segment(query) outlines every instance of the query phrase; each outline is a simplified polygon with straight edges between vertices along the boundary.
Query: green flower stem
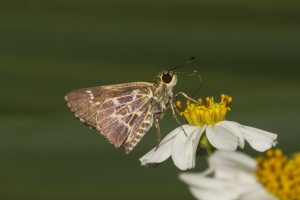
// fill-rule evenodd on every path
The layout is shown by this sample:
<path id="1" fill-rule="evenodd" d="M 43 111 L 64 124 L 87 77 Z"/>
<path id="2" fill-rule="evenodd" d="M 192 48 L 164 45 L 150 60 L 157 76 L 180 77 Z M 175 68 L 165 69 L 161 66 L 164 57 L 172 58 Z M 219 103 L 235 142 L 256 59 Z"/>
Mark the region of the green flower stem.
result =
<path id="1" fill-rule="evenodd" d="M 209 156 L 210 155 L 215 151 L 215 148 L 211 145 L 206 136 L 206 133 L 203 133 L 200 139 L 199 144 L 201 147 L 205 148 Z"/>

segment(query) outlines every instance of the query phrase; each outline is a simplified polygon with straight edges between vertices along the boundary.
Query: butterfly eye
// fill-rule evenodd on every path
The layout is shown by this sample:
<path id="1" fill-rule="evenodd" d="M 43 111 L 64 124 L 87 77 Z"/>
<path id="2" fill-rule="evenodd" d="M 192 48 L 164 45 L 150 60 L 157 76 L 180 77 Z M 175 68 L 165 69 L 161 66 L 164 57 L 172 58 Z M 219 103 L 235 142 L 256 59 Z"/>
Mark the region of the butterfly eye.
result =
<path id="1" fill-rule="evenodd" d="M 163 82 L 166 83 L 170 83 L 172 79 L 172 76 L 169 74 L 164 74 L 162 77 Z"/>

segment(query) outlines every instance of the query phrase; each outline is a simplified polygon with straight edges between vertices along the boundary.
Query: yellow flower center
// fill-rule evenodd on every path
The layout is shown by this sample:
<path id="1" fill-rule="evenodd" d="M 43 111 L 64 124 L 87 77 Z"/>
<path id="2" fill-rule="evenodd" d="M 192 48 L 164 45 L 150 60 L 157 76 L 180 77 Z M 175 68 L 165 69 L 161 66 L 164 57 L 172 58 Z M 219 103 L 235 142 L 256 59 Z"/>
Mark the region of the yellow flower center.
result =
<path id="1" fill-rule="evenodd" d="M 180 115 L 184 117 L 191 126 L 198 126 L 202 127 L 205 124 L 209 125 L 213 125 L 216 123 L 224 120 L 227 113 L 230 109 L 229 107 L 231 102 L 232 102 L 232 98 L 227 95 L 223 94 L 222 93 L 220 103 L 214 103 L 214 98 L 212 97 L 208 98 L 207 96 L 205 105 L 203 105 L 201 97 L 198 101 L 199 104 L 192 103 L 192 102 L 188 100 L 187 103 L 187 108 L 184 110 L 181 105 L 181 102 L 179 101 L 176 102 L 177 107 L 181 110 Z"/>
<path id="2" fill-rule="evenodd" d="M 257 160 L 258 165 L 257 170 L 255 173 L 257 180 L 262 183 L 269 192 L 274 194 L 283 200 L 300 200 L 300 153 L 294 154 L 289 160 L 286 156 L 282 155 L 282 152 L 279 148 L 274 151 L 269 149 L 266 153 L 266 157 L 258 157 Z"/>

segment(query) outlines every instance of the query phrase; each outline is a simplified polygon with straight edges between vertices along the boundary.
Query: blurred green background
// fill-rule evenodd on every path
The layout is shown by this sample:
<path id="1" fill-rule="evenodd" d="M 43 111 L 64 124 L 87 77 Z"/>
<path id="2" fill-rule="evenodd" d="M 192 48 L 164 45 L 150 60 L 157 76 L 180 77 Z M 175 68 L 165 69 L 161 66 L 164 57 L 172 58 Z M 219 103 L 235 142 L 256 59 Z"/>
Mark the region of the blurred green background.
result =
<path id="1" fill-rule="evenodd" d="M 273 132 L 279 134 L 278 145 L 287 155 L 299 150 L 300 129 L 299 125 L 300 47 L 300 1 L 243 1 L 233 0 L 177 1 L 165 0 L 130 1 L 112 0 L 103 1 L 89 0 L 35 0 L 1 0 L 0 5 L 0 85 L 1 89 L 0 120 L 0 199 L 188 199 L 192 198 L 185 184 L 179 181 L 177 177 L 180 172 L 170 159 L 154 169 L 142 167 L 138 159 L 156 145 L 156 131 L 153 126 L 141 141 L 129 155 L 124 155 L 120 149 L 116 149 L 100 134 L 87 128 L 76 120 L 65 104 L 64 95 L 72 90 L 87 87 L 130 82 L 151 80 L 160 70 L 173 68 L 184 62 L 192 56 L 196 57 L 195 61 L 177 71 L 189 71 L 197 69 L 203 80 L 203 85 L 196 97 L 214 96 L 218 102 L 221 93 L 227 93 L 233 97 L 233 102 L 227 119 Z M 198 88 L 200 82 L 195 76 L 179 80 L 173 92 L 183 91 L 190 95 Z M 169 109 L 161 123 L 163 136 L 178 126 Z M 197 159 L 196 169 L 188 171 L 200 171 L 206 168 L 206 155 Z M 247 145 L 244 151 L 252 155 L 260 154 Z"/>

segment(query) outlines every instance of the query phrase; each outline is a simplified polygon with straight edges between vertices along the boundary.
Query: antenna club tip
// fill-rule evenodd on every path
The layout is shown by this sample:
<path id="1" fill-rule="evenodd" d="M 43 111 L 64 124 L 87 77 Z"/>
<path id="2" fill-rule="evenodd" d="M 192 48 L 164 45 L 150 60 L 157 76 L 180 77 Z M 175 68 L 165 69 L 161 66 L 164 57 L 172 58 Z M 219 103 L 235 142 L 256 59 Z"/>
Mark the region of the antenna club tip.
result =
<path id="1" fill-rule="evenodd" d="M 183 64 L 178 66 L 178 67 L 173 68 L 167 71 L 171 71 L 178 68 L 183 66 L 191 62 L 195 57 L 193 57 L 191 58 Z"/>
<path id="2" fill-rule="evenodd" d="M 190 62 L 196 58 L 194 56 L 192 57 L 187 61 Z"/>
<path id="3" fill-rule="evenodd" d="M 196 58 L 194 57 L 190 58 L 185 64 L 187 64 L 194 60 Z"/>

